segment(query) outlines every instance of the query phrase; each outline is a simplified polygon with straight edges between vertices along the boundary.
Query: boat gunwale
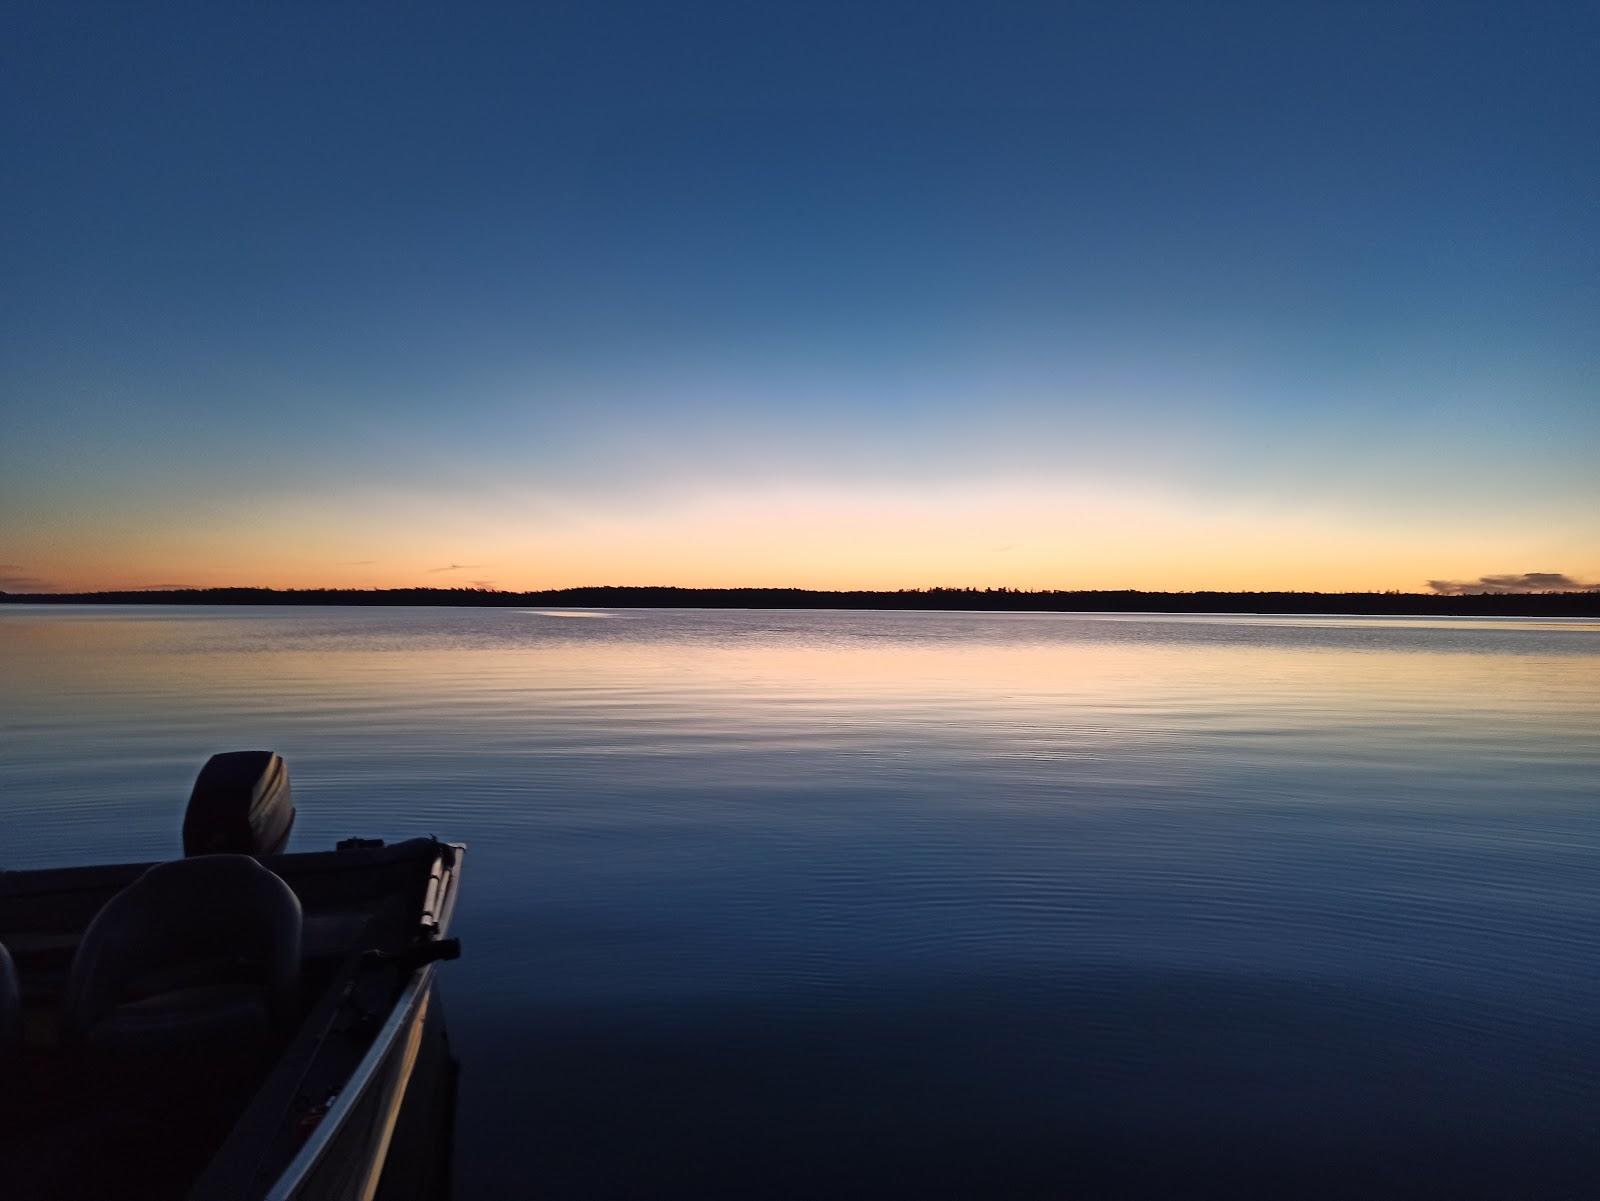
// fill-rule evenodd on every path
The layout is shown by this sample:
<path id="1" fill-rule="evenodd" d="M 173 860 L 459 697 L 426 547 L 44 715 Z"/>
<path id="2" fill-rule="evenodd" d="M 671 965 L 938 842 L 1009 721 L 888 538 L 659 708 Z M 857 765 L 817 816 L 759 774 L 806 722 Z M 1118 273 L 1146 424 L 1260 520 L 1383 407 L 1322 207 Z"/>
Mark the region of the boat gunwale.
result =
<path id="1" fill-rule="evenodd" d="M 389 1014 L 322 1120 L 263 1195 L 260 1201 L 290 1201 L 314 1171 L 380 1073 L 400 1035 L 416 1017 L 433 984 L 437 960 L 417 967 L 392 1007 Z M 461 843 L 440 843 L 451 852 L 450 883 L 428 941 L 437 942 L 446 937 L 452 920 L 459 889 L 461 859 L 467 847 Z"/>

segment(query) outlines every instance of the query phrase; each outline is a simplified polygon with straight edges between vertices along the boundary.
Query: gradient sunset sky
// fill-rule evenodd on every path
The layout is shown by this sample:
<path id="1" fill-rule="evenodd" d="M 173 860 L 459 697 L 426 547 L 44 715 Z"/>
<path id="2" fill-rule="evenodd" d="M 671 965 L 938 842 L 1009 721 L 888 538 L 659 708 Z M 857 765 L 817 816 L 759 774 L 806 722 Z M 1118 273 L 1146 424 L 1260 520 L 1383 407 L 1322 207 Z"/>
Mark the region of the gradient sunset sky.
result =
<path id="1" fill-rule="evenodd" d="M 1379 589 L 1536 571 L 1600 581 L 1600 6 L 1585 4 L 510 4 L 8 4 L 4 18 L 0 174 L 0 590 L 177 585 L 605 584 Z"/>

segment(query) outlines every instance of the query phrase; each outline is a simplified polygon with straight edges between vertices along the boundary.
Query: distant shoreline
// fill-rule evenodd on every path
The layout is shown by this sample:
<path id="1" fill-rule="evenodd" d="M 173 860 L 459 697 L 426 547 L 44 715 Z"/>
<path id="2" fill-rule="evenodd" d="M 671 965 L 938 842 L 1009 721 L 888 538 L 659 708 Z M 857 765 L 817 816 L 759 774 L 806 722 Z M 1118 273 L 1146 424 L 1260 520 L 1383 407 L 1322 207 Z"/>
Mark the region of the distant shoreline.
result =
<path id="1" fill-rule="evenodd" d="M 281 589 L 246 587 L 169 590 L 129 590 L 76 593 L 0 593 L 0 604 L 130 604 L 418 607 L 519 607 L 533 605 L 603 608 L 814 609 L 944 611 L 1236 613 L 1325 615 L 1600 617 L 1600 591 L 1533 593 L 1475 593 L 1459 595 L 1388 592 L 1151 592 L 1126 590 L 1032 591 L 1009 589 L 930 588 L 893 591 L 854 591 L 777 588 L 695 588 L 615 586 L 515 592 L 462 588 L 342 589 Z"/>

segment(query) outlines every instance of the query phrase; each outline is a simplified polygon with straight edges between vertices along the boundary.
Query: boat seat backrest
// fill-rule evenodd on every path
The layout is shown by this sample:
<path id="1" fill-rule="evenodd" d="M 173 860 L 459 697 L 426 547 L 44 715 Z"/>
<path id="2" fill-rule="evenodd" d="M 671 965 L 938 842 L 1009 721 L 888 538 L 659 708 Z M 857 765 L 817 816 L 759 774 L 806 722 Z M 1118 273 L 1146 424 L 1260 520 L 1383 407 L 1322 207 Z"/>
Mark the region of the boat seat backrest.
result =
<path id="1" fill-rule="evenodd" d="M 11 1062 L 20 1054 L 22 1045 L 22 1007 L 20 985 L 13 959 L 4 945 L 0 943 L 0 1065 Z"/>
<path id="2" fill-rule="evenodd" d="M 300 972 L 302 917 L 298 898 L 282 879 L 247 855 L 219 853 L 155 865 L 110 900 L 90 923 L 73 958 L 64 1001 L 64 1032 L 75 1043 L 92 1043 L 116 1026 L 116 1039 L 167 1040 L 210 1027 L 220 1030 L 246 1010 L 261 1033 L 280 1033 L 294 1016 Z"/>

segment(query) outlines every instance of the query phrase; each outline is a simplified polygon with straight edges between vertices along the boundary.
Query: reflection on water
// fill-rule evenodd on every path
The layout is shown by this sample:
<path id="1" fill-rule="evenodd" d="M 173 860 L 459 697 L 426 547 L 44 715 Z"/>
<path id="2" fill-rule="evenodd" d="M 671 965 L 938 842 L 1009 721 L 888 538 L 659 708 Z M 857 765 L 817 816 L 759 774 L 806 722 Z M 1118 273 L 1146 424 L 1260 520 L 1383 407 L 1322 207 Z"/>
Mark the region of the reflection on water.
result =
<path id="1" fill-rule="evenodd" d="M 1310 618 L 640 611 L 555 618 L 556 611 L 75 609 L 0 607 L 0 864 L 13 867 L 171 855 L 192 774 L 212 750 L 262 745 L 283 751 L 295 776 L 301 850 L 351 835 L 436 833 L 472 844 L 459 923 L 469 954 L 446 971 L 451 1027 L 465 1065 L 459 1172 L 464 1196 L 938 1195 L 1548 1197 L 1587 1195 L 1600 1155 L 1591 1127 L 1600 1092 L 1600 809 L 1600 625 L 1570 622 Z"/>

